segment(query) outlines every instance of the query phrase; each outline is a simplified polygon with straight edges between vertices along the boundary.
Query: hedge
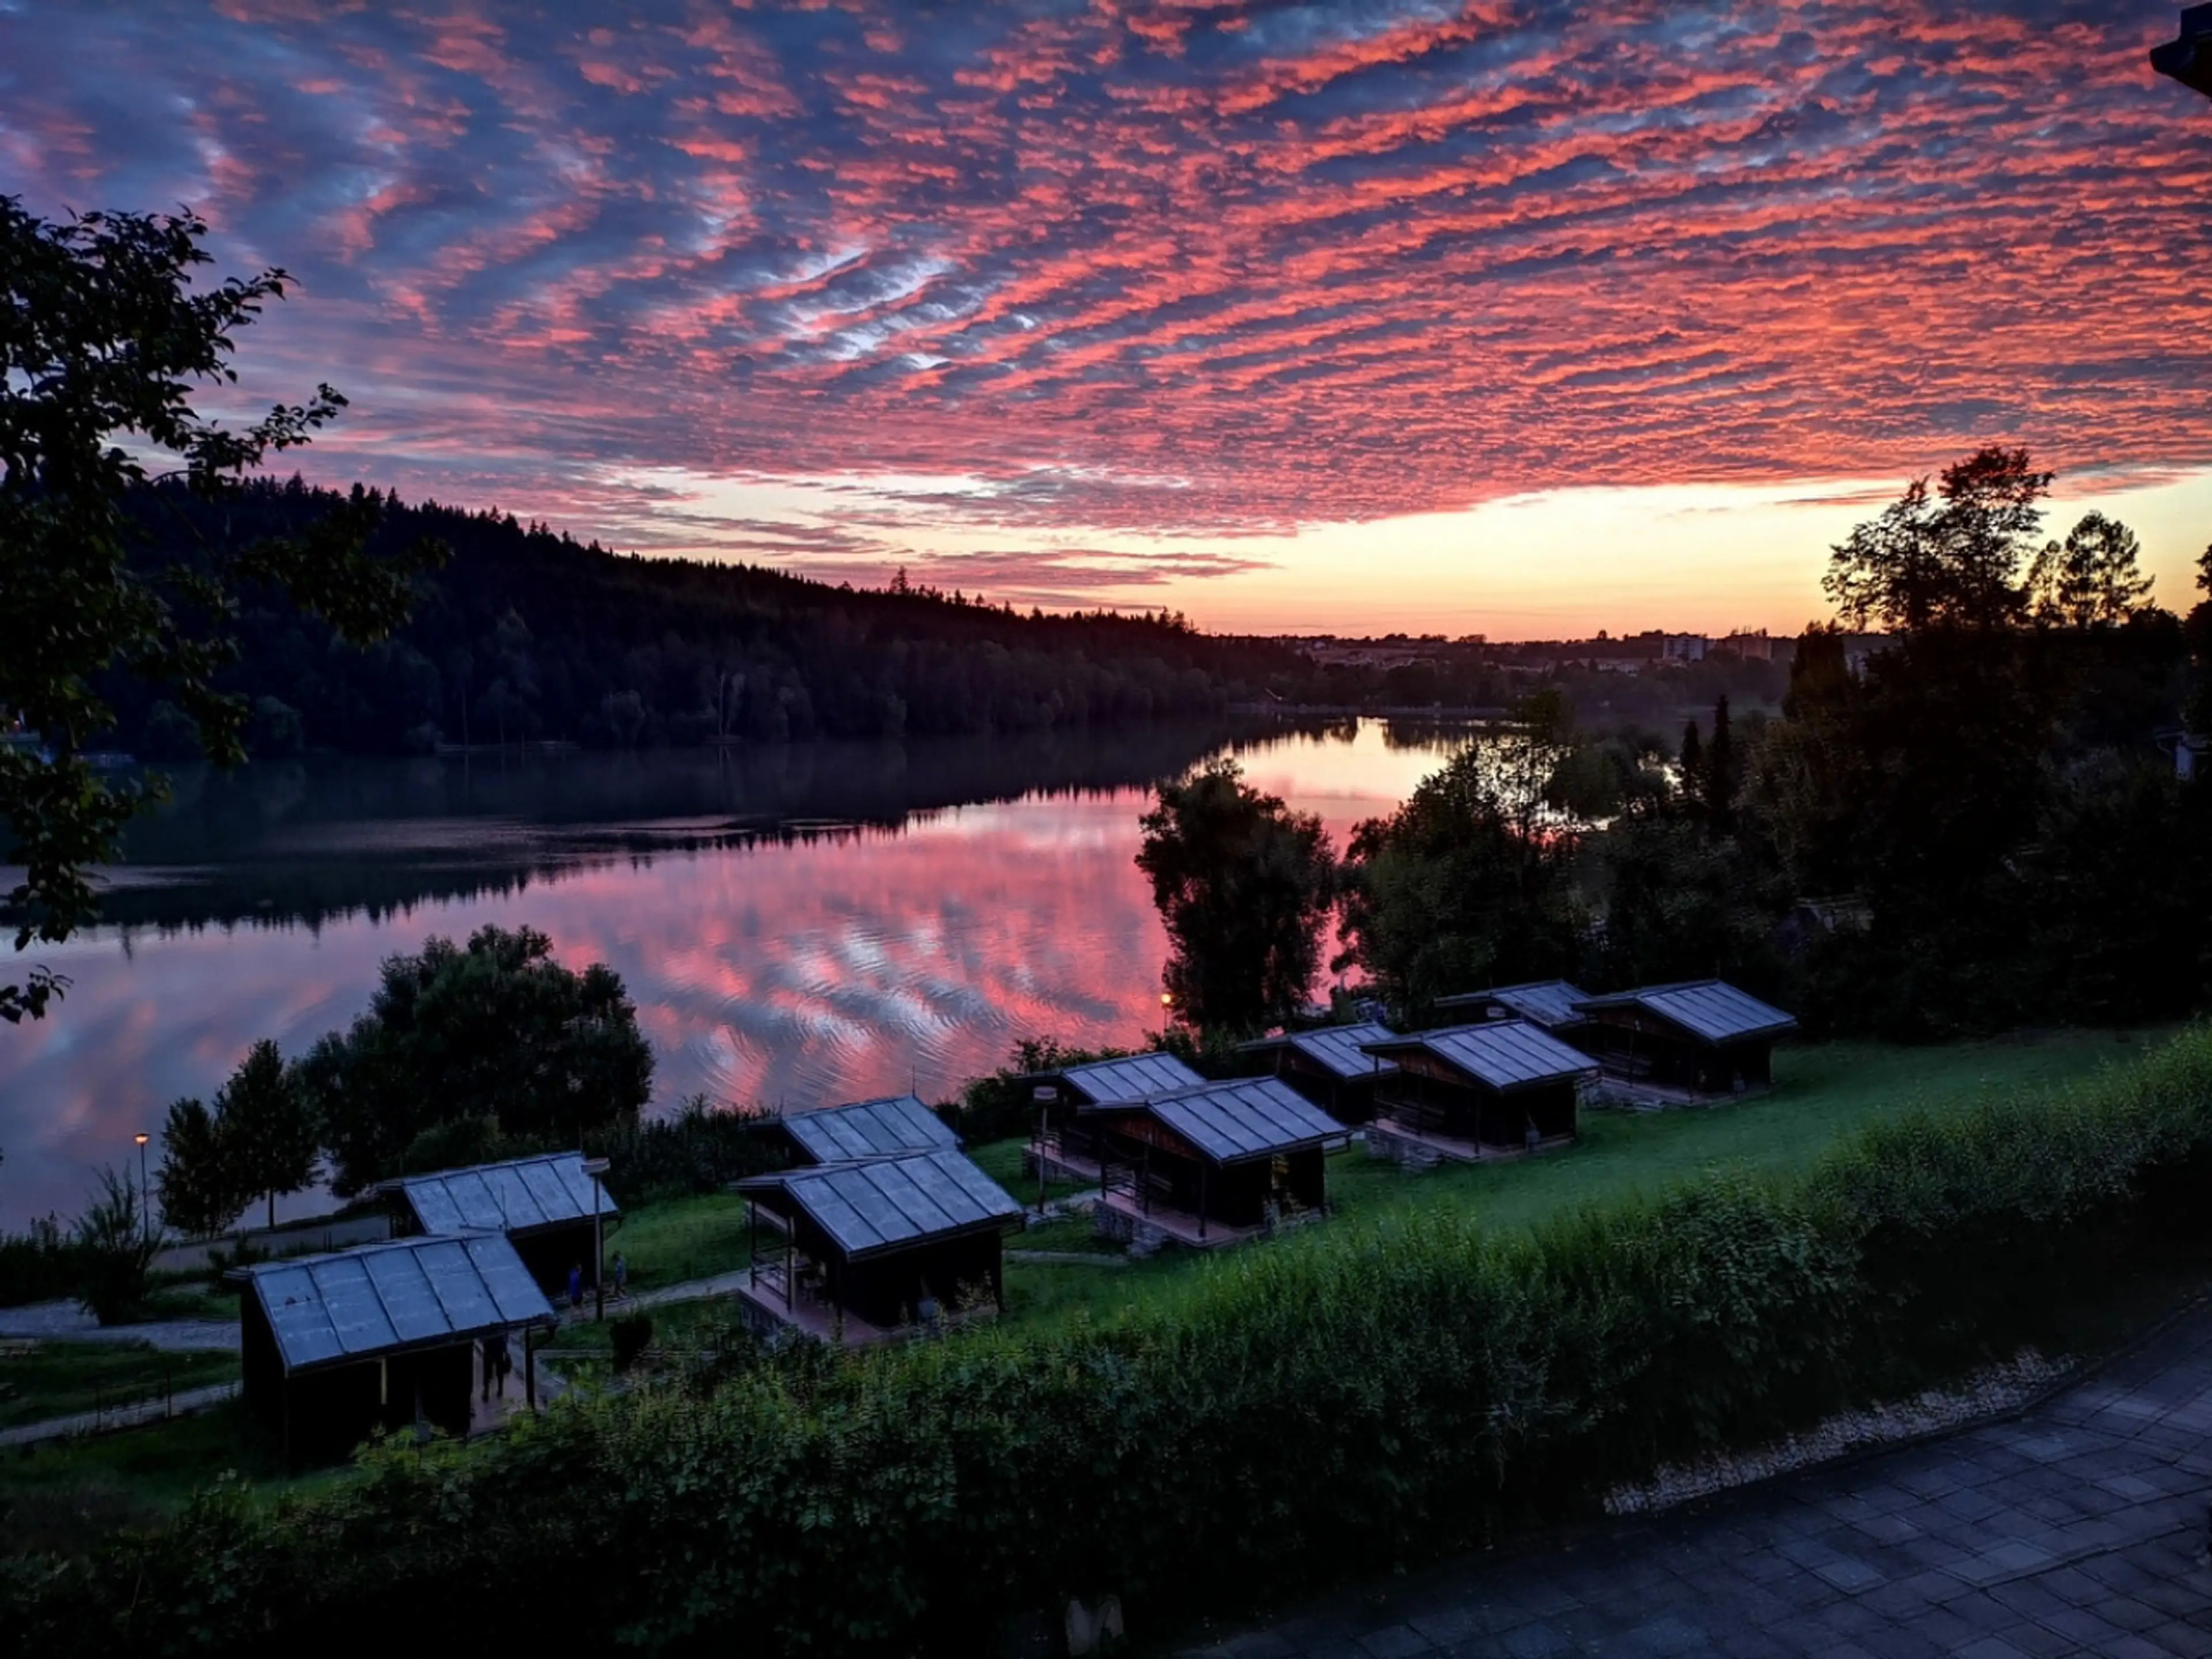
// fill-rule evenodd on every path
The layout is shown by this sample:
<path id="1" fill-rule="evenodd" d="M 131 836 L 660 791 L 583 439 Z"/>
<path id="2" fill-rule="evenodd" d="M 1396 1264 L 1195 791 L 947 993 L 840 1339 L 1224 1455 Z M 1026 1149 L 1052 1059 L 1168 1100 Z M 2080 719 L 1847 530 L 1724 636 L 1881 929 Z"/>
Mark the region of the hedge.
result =
<path id="1" fill-rule="evenodd" d="M 1223 1258 L 1122 1320 L 1044 1332 L 1008 1328 L 856 1358 L 789 1351 L 708 1389 L 672 1385 L 558 1407 L 495 1443 L 372 1450 L 362 1476 L 322 1495 L 266 1505 L 222 1487 L 156 1534 L 117 1539 L 99 1560 L 23 1562 L 0 1577 L 0 1624 L 24 1650 L 54 1655 L 276 1651 L 349 1628 L 465 1641 L 770 1653 L 979 1652 L 1007 1613 L 1112 1589 L 1155 1632 L 1189 1616 L 1584 1511 L 1607 1486 L 1715 1443 L 1759 1437 L 1847 1402 L 1903 1389 L 2045 1335 L 2051 1306 L 2204 1240 L 2212 1225 L 2212 1031 L 2197 1028 L 2142 1061 L 2071 1090 L 1878 1126 L 1796 1177 L 1755 1182 L 1717 1171 L 1659 1199 L 1566 1217 L 1534 1237 L 1496 1237 L 1454 1216 L 1321 1230 Z"/>

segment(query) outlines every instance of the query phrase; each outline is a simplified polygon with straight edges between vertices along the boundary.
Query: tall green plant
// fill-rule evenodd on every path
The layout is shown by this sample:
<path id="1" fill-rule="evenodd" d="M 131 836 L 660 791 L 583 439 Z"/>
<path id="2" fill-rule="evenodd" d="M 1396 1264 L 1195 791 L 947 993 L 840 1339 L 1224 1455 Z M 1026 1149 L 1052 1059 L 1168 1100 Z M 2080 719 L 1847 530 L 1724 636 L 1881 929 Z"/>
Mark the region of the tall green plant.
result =
<path id="1" fill-rule="evenodd" d="M 149 1289 L 151 1264 L 161 1242 L 137 1187 L 110 1166 L 98 1171 L 96 1197 L 74 1223 L 81 1303 L 102 1324 L 116 1323 L 144 1305 Z"/>

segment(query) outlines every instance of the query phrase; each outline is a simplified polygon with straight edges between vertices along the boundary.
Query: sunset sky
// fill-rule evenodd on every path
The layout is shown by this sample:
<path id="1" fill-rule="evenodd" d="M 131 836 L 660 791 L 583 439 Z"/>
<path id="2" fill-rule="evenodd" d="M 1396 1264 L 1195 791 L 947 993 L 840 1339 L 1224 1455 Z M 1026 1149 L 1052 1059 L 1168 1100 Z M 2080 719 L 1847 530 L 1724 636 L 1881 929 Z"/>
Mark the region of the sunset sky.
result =
<path id="1" fill-rule="evenodd" d="M 2189 563 L 2212 531 L 2212 106 L 2147 67 L 2177 8 L 2117 0 L 1741 5 L 1074 0 L 1017 5 L 661 3 L 605 7 L 253 0 L 130 5 L 0 0 L 0 187 L 36 210 L 195 206 L 227 270 L 282 264 L 300 288 L 243 340 L 249 399 L 296 397 L 328 379 L 355 403 L 307 471 L 544 520 L 627 550 L 744 558 L 866 583 L 891 572 L 1019 603 L 1171 605 L 1211 628 L 1541 635 L 1648 627 L 1793 629 L 1825 611 L 1816 587 L 1826 545 L 1919 472 L 1990 440 L 2024 443 L 2063 474 L 2056 528 L 2093 504 L 2136 526 L 2168 605 L 2186 608 Z"/>

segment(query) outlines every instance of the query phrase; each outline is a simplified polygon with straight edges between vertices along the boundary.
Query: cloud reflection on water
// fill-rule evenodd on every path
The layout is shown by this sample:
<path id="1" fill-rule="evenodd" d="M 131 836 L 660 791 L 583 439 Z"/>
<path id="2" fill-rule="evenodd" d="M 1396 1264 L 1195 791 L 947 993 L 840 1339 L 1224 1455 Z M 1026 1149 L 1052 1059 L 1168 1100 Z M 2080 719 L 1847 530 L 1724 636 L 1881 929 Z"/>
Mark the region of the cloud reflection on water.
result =
<path id="1" fill-rule="evenodd" d="M 0 1035 L 0 1226 L 78 1205 L 94 1165 L 128 1160 L 134 1131 L 158 1131 L 167 1103 L 181 1094 L 210 1095 L 253 1040 L 267 1036 L 294 1054 L 365 1008 L 380 961 L 439 933 L 459 937 L 486 923 L 542 928 L 565 961 L 605 960 L 623 976 L 657 1055 L 656 1102 L 689 1097 L 801 1107 L 915 1086 L 933 1098 L 1000 1061 L 1018 1037 L 1049 1034 L 1079 1042 L 1133 1042 L 1157 1024 L 1164 936 L 1133 857 L 1147 790 L 1129 787 L 917 811 L 901 830 L 579 860 L 520 883 L 295 921 L 99 929 L 40 956 L 75 982 L 56 1016 Z M 1391 749 L 1371 725 L 1353 738 L 1289 738 L 1246 752 L 1254 781 L 1322 814 L 1340 846 L 1354 820 L 1395 803 L 1438 758 L 1433 749 Z"/>

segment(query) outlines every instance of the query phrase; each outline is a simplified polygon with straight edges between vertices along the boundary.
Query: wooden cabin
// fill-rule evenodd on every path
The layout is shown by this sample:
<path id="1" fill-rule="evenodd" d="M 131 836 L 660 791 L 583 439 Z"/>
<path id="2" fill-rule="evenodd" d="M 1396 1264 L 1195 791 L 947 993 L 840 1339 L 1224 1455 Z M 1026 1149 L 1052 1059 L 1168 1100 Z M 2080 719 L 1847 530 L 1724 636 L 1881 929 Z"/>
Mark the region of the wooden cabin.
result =
<path id="1" fill-rule="evenodd" d="M 1255 1078 L 1213 1083 L 1133 1102 L 1103 1103 L 1083 1109 L 1099 1153 L 1101 1194 L 1093 1212 L 1100 1235 L 1150 1245 L 1170 1240 L 1200 1248 L 1232 1243 L 1327 1210 L 1325 1152 L 1348 1139 L 1347 1129 L 1278 1078 Z"/>
<path id="2" fill-rule="evenodd" d="M 1375 1093 L 1380 1080 L 1395 1072 L 1395 1065 L 1364 1051 L 1361 1045 L 1396 1036 L 1388 1026 L 1370 1021 L 1358 1024 L 1321 1026 L 1240 1044 L 1239 1050 L 1342 1124 L 1363 1124 L 1373 1115 Z"/>
<path id="3" fill-rule="evenodd" d="M 908 1152 L 939 1150 L 959 1152 L 961 1139 L 917 1096 L 908 1094 L 791 1115 L 773 1121 L 796 1164 L 809 1166 L 896 1156 Z"/>
<path id="4" fill-rule="evenodd" d="M 1398 1036 L 1369 1046 L 1371 1052 L 1397 1063 L 1398 1075 L 1377 1091 L 1376 1122 L 1369 1127 L 1368 1146 L 1375 1154 L 1421 1164 L 1442 1158 L 1468 1163 L 1570 1144 L 1577 1136 L 1580 1091 L 1599 1073 L 1595 1060 L 1531 1022 L 1511 1018 Z"/>
<path id="5" fill-rule="evenodd" d="M 620 1212 L 598 1177 L 606 1167 L 604 1160 L 586 1160 L 582 1153 L 570 1151 L 387 1181 L 374 1189 L 396 1203 L 395 1228 L 401 1236 L 453 1234 L 484 1231 L 501 1232 L 512 1243 L 537 1282 L 550 1295 L 565 1295 L 571 1268 L 581 1268 L 584 1285 L 597 1285 L 605 1227 Z"/>
<path id="6" fill-rule="evenodd" d="M 734 1188 L 748 1199 L 752 1265 L 737 1300 L 748 1325 L 765 1337 L 791 1332 L 854 1346 L 1003 1309 L 1003 1235 L 1022 1226 L 1022 1206 L 960 1152 L 943 1148 L 880 1158 L 805 1167 L 740 1180 Z M 767 1212 L 774 1224 L 763 1226 L 760 1212 Z"/>
<path id="7" fill-rule="evenodd" d="M 239 1268 L 228 1276 L 240 1286 L 243 1394 L 247 1410 L 276 1437 L 288 1460 L 303 1462 L 342 1459 L 374 1431 L 426 1423 L 460 1436 L 470 1429 L 480 1344 L 507 1341 L 515 1332 L 558 1324 L 554 1309 L 512 1243 L 496 1231 L 396 1241 Z M 523 1388 L 534 1401 L 534 1368 L 526 1341 Z"/>
<path id="8" fill-rule="evenodd" d="M 1060 1175 L 1087 1182 L 1097 1180 L 1100 1169 L 1097 1127 L 1084 1115 L 1093 1108 L 1127 1103 L 1200 1085 L 1206 1080 L 1172 1054 L 1153 1052 L 1087 1063 L 1057 1071 L 1033 1073 L 1024 1080 L 1050 1096 L 1041 1103 L 1027 1161 L 1031 1171 Z"/>
<path id="9" fill-rule="evenodd" d="M 1772 1044 L 1798 1029 L 1793 1016 L 1717 979 L 1638 988 L 1584 1000 L 1576 1006 L 1587 1022 L 1577 1039 L 1601 1064 L 1609 1087 L 1631 1097 L 1686 1100 L 1723 1098 L 1761 1090 L 1771 1085 Z"/>
<path id="10" fill-rule="evenodd" d="M 1571 1042 L 1587 1018 L 1577 1008 L 1589 994 L 1565 980 L 1548 980 L 1482 990 L 1437 999 L 1435 1007 L 1460 1021 L 1522 1019 Z"/>

